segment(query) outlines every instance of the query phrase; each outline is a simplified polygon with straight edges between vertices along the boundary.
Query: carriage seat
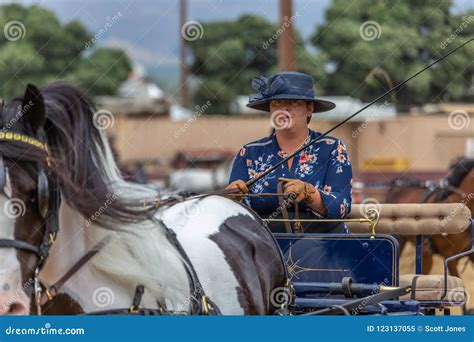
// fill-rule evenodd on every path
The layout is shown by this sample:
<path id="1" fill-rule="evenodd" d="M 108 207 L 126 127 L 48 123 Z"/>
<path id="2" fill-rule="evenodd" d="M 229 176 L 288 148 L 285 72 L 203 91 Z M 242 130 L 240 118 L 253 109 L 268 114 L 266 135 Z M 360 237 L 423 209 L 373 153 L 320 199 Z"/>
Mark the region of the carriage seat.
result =
<path id="1" fill-rule="evenodd" d="M 379 204 L 374 207 L 379 212 L 378 221 L 374 231 L 380 234 L 393 234 L 405 236 L 423 236 L 437 234 L 459 234 L 470 228 L 472 224 L 470 209 L 463 203 L 450 203 L 448 204 Z M 447 275 L 446 290 L 445 295 L 445 275 L 404 274 L 399 277 L 399 286 L 412 286 L 412 292 L 399 298 L 403 300 L 418 300 L 422 306 L 430 308 L 437 307 L 462 306 L 468 301 L 462 278 Z M 371 229 L 369 225 L 357 222 L 349 224 L 351 233 L 369 233 Z M 368 210 L 374 205 L 366 204 L 364 205 L 354 205 L 352 209 L 353 215 L 367 216 Z M 417 269 L 421 269 L 421 254 L 416 256 Z M 422 238 L 417 239 L 417 250 L 421 250 Z M 468 255 L 463 253 L 456 256 Z"/>
<path id="2" fill-rule="evenodd" d="M 447 276 L 447 293 L 443 298 L 444 290 L 444 275 L 430 275 L 410 274 L 400 275 L 399 282 L 400 287 L 412 285 L 412 292 L 399 298 L 402 300 L 416 300 L 422 302 L 440 302 L 440 301 L 449 306 L 460 306 L 465 304 L 467 300 L 466 290 L 462 279 L 457 277 L 451 276 Z"/>
<path id="3" fill-rule="evenodd" d="M 368 209 L 374 208 L 379 212 L 379 218 L 375 229 L 376 233 L 383 234 L 393 234 L 414 236 L 418 235 L 447 234 L 456 234 L 461 233 L 471 226 L 471 213 L 468 207 L 464 204 L 460 203 L 438 204 L 358 204 L 352 205 L 351 212 L 348 217 L 351 218 L 358 218 L 367 216 Z M 369 224 L 361 222 L 352 222 L 348 224 L 350 232 L 358 234 L 372 232 Z"/>

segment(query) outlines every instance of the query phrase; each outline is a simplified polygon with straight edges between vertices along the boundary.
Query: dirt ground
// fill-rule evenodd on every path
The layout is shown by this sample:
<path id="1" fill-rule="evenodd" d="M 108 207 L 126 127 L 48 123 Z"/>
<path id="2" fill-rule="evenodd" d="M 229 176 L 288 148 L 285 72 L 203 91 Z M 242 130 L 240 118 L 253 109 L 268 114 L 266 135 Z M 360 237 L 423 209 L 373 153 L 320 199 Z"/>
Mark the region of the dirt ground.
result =
<path id="1" fill-rule="evenodd" d="M 461 258 L 458 264 L 458 269 L 464 282 L 464 285 L 468 292 L 468 298 L 467 309 L 474 309 L 474 265 L 470 263 L 464 270 L 464 268 L 468 258 Z M 415 246 L 409 242 L 405 247 L 400 258 L 400 274 L 411 274 L 415 273 Z M 435 256 L 432 269 L 429 274 L 443 274 L 443 258 L 435 254 Z M 454 315 L 461 315 L 463 311 L 459 308 L 453 308 L 451 312 Z"/>

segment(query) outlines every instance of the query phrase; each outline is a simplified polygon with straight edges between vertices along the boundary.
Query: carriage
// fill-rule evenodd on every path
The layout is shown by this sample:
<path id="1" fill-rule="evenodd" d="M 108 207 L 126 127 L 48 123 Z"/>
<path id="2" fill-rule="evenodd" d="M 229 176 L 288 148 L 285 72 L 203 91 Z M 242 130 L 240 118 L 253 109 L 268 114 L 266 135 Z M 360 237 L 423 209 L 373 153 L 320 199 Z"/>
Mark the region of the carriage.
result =
<path id="1" fill-rule="evenodd" d="M 441 312 L 448 316 L 452 307 L 462 307 L 467 303 L 468 295 L 461 278 L 448 275 L 448 263 L 474 253 L 474 248 L 444 260 L 444 275 L 422 275 L 422 248 L 425 238 L 434 234 L 457 234 L 473 228 L 470 210 L 463 204 L 450 204 L 381 204 L 353 205 L 351 213 L 345 220 L 319 220 L 323 223 L 330 221 L 346 221 L 351 234 L 278 233 L 274 234 L 283 253 L 290 277 L 294 298 L 290 306 L 293 313 L 311 315 L 326 314 L 431 315 Z M 416 273 L 399 275 L 400 259 L 398 241 L 393 235 L 416 236 Z M 318 220 L 285 219 L 290 222 L 304 225 Z"/>

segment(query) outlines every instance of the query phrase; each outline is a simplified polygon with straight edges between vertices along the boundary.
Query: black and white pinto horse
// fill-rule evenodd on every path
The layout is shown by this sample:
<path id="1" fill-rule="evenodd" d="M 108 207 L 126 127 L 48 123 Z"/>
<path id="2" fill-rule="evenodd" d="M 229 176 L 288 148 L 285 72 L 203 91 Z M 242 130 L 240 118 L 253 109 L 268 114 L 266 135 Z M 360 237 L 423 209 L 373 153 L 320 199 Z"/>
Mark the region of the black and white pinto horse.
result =
<path id="1" fill-rule="evenodd" d="M 191 263 L 206 296 L 210 298 L 223 314 L 272 314 L 277 308 L 271 297 L 286 285 L 286 270 L 274 238 L 256 215 L 236 202 L 220 196 L 210 196 L 159 207 L 144 205 L 143 199 L 157 196 L 156 191 L 144 186 L 125 182 L 120 176 L 102 128 L 100 119 L 90 99 L 74 86 L 63 82 L 54 82 L 40 89 L 28 84 L 24 97 L 15 99 L 6 106 L 2 105 L 0 143 L 0 209 L 0 272 L 0 314 L 25 314 L 36 313 L 34 297 L 38 269 L 42 284 L 51 285 L 70 272 L 56 296 L 42 307 L 45 314 L 75 314 L 130 307 L 137 286 L 142 285 L 145 290 L 141 302 L 142 307 L 187 310 L 193 293 L 189 271 Z M 51 205 L 51 184 L 56 184 L 59 200 L 56 210 L 44 209 Z M 170 230 L 175 232 L 183 253 L 170 237 Z M 57 227 L 53 232 L 55 216 Z"/>

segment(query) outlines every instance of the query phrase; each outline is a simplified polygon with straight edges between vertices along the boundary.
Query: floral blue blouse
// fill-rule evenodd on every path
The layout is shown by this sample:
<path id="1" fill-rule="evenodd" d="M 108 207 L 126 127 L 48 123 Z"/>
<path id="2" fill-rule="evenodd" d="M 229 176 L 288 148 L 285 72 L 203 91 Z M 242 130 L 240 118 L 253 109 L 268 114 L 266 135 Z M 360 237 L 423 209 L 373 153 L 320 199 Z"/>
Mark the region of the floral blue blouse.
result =
<path id="1" fill-rule="evenodd" d="M 344 218 L 350 210 L 352 187 L 352 167 L 346 151 L 346 147 L 342 141 L 330 136 L 327 136 L 320 141 L 312 145 L 295 156 L 289 170 L 287 162 L 250 186 L 250 193 L 276 193 L 278 178 L 282 177 L 299 179 L 308 183 L 313 184 L 320 193 L 327 210 L 327 219 Z M 229 183 L 238 179 L 246 181 L 254 178 L 267 169 L 283 159 L 287 154 L 279 147 L 275 133 L 269 136 L 254 142 L 244 145 L 234 159 Z M 244 197 L 245 203 L 261 215 L 269 214 L 275 211 L 279 206 L 278 199 L 272 196 L 263 196 L 261 197 Z M 322 134 L 309 129 L 309 134 L 306 143 Z M 321 216 L 302 203 L 299 208 L 312 212 L 318 216 Z"/>

